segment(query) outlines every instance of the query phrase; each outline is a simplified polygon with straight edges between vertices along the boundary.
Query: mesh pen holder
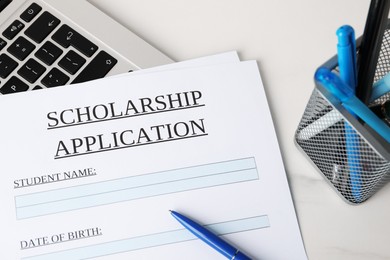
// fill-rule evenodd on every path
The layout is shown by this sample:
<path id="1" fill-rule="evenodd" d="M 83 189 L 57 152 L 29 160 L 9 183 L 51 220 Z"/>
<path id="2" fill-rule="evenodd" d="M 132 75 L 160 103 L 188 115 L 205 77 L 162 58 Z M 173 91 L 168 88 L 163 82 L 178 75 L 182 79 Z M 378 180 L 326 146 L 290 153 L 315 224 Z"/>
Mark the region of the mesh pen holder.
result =
<path id="1" fill-rule="evenodd" d="M 343 199 L 352 204 L 359 204 L 365 201 L 390 180 L 390 144 L 372 129 L 363 124 L 346 110 L 320 83 L 316 82 L 316 86 L 313 91 L 297 129 L 295 135 L 295 142 L 302 150 L 330 184 Z M 390 71 L 390 33 L 388 29 L 385 34 L 376 70 L 375 81 L 379 80 Z M 322 65 L 331 70 L 337 71 L 337 55 Z M 389 99 L 390 95 L 388 92 L 371 103 L 377 104 Z"/>

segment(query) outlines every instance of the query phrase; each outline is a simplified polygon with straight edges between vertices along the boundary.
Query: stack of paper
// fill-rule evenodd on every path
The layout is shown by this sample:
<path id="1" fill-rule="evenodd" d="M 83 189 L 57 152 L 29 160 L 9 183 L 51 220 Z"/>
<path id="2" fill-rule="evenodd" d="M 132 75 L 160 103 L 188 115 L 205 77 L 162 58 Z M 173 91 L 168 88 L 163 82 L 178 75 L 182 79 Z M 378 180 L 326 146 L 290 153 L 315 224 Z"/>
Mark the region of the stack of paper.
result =
<path id="1" fill-rule="evenodd" d="M 272 121 L 256 61 L 240 62 L 235 51 L 209 57 L 71 86 L 10 95 L 0 97 L 1 122 L 0 135 L 0 164 L 1 246 L 1 259 L 10 259 L 222 259 L 219 254 L 189 233 L 170 215 L 169 210 L 176 210 L 200 222 L 255 259 L 306 259 L 305 253 Z"/>

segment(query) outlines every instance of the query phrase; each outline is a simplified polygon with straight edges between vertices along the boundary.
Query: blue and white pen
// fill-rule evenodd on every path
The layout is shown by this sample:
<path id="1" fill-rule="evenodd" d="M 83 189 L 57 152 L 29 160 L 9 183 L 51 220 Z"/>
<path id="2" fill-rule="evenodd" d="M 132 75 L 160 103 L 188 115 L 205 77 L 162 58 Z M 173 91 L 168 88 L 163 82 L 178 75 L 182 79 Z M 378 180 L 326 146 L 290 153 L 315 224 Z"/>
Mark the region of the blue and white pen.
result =
<path id="1" fill-rule="evenodd" d="M 171 211 L 171 215 L 177 219 L 183 226 L 197 237 L 219 252 L 223 255 L 229 259 L 234 260 L 250 260 L 250 258 L 240 251 L 226 242 L 215 234 L 211 232 L 206 228 L 183 215 L 174 211 Z"/>
<path id="2" fill-rule="evenodd" d="M 338 111 L 334 109 L 317 120 L 304 128 L 300 131 L 298 135 L 298 139 L 303 140 L 307 140 L 311 138 L 320 133 L 329 127 L 330 127 L 338 122 L 344 118 L 341 115 Z M 370 103 L 374 101 L 384 95 L 390 92 L 390 73 L 384 77 L 373 85 L 372 94 L 370 101 Z"/>
<path id="3" fill-rule="evenodd" d="M 388 142 L 390 142 L 390 128 L 380 119 L 364 104 L 355 96 L 351 88 L 342 81 L 337 75 L 333 73 L 327 68 L 322 67 L 316 70 L 315 76 L 315 80 L 327 89 L 334 97 L 338 99 L 345 108 L 351 111 L 366 123 L 370 127 L 380 135 L 384 139 Z"/>
<path id="4" fill-rule="evenodd" d="M 357 73 L 356 50 L 355 36 L 353 28 L 347 24 L 339 28 L 336 33 L 338 40 L 337 48 L 338 58 L 338 64 L 340 73 L 340 77 L 350 88 L 354 95 L 357 83 Z M 360 162 L 359 151 L 359 137 L 353 128 L 348 122 L 345 122 L 345 135 L 346 145 L 347 161 L 350 174 L 350 182 L 352 194 L 357 202 L 361 202 L 361 178 L 360 176 L 362 169 Z M 352 111 L 348 111 L 353 115 L 354 115 Z"/>

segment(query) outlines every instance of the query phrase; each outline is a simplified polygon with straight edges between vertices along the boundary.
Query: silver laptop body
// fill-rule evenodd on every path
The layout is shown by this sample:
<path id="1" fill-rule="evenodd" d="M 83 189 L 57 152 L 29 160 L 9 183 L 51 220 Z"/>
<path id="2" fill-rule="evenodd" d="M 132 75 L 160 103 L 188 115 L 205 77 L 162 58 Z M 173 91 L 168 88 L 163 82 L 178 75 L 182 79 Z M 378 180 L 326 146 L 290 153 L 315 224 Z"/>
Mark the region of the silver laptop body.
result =
<path id="1" fill-rule="evenodd" d="M 71 84 L 135 70 L 170 63 L 172 60 L 98 9 L 86 0 L 39 0 L 35 1 L 27 0 L 0 0 L 0 93 L 4 94 Z"/>

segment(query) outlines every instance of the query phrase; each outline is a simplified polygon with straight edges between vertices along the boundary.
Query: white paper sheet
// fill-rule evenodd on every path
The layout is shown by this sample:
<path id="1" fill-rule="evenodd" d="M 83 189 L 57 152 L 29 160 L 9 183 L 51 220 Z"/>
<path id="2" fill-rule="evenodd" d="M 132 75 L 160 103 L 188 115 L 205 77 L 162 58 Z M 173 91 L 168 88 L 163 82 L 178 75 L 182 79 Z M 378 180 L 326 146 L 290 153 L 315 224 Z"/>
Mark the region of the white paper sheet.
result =
<path id="1" fill-rule="evenodd" d="M 143 74 L 153 72 L 157 72 L 170 70 L 177 69 L 190 68 L 204 66 L 220 64 L 238 62 L 240 61 L 238 55 L 237 51 L 229 51 L 212 55 L 193 59 L 179 62 L 177 62 L 150 68 L 134 71 L 130 73 L 126 73 L 112 76 L 108 78 L 98 79 L 103 80 L 110 79 L 114 77 L 119 77 L 132 75 Z"/>
<path id="2" fill-rule="evenodd" d="M 187 232 L 169 213 L 170 209 L 186 214 L 211 229 L 255 259 L 306 259 L 302 242 L 270 114 L 256 63 L 252 61 L 166 71 L 119 77 L 68 87 L 4 96 L 0 97 L 2 127 L 0 131 L 0 154 L 2 158 L 0 183 L 2 212 L 0 226 L 3 234 L 1 238 L 1 259 L 220 259 L 221 255 Z"/>

